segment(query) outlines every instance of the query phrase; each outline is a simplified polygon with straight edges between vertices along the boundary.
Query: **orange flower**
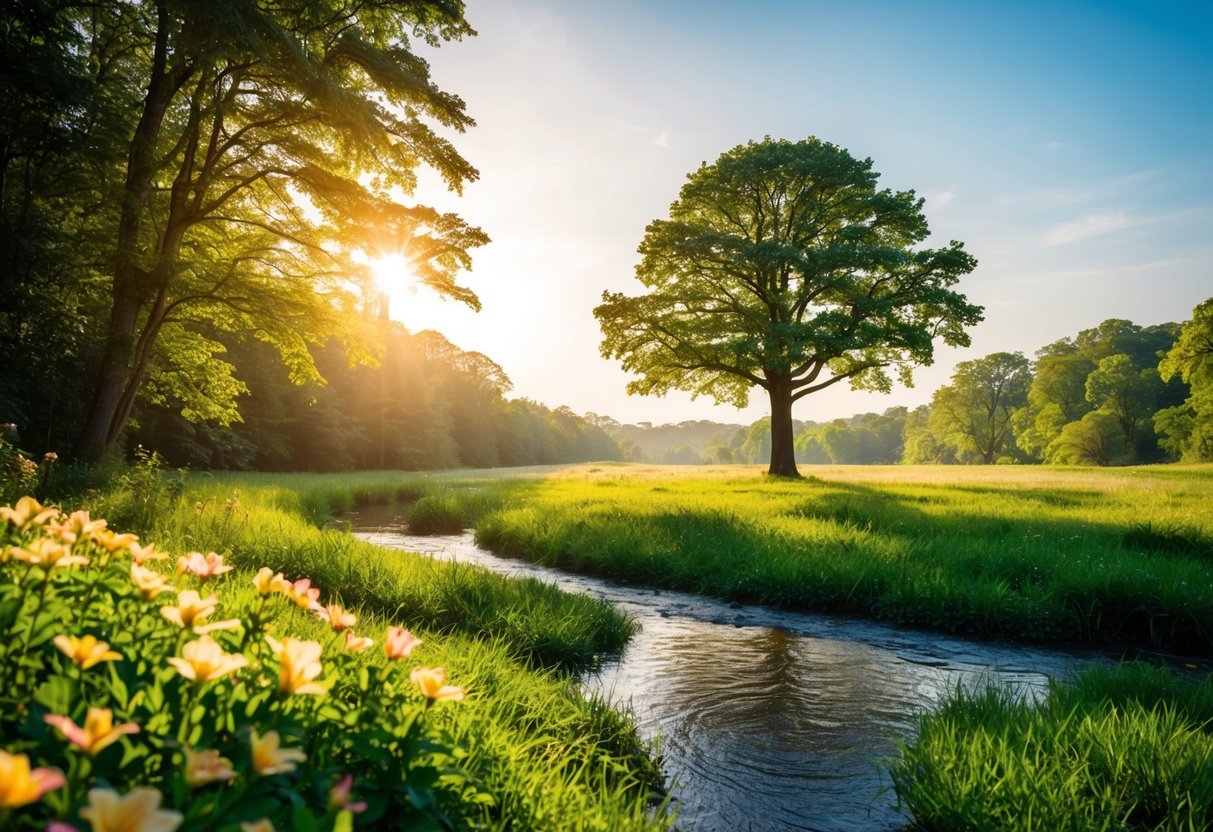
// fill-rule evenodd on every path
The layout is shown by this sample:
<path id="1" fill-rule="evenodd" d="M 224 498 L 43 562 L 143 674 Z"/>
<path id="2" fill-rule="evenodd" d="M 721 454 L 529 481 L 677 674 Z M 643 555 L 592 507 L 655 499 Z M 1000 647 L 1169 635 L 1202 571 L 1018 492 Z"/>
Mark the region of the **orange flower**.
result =
<path id="1" fill-rule="evenodd" d="M 267 567 L 262 567 L 253 578 L 253 582 L 260 595 L 266 595 L 277 592 L 285 593 L 291 588 L 291 583 L 285 579 L 281 572 L 275 573 Z"/>
<path id="2" fill-rule="evenodd" d="M 251 739 L 251 752 L 253 769 L 259 776 L 267 776 L 294 771 L 297 763 L 306 761 L 306 754 L 300 749 L 280 749 L 280 737 L 277 731 L 271 730 L 261 737 L 254 729 Z"/>
<path id="3" fill-rule="evenodd" d="M 53 768 L 36 768 L 31 770 L 28 756 L 24 754 L 10 754 L 0 749 L 0 809 L 8 809 L 20 807 L 38 801 L 46 792 L 63 786 L 66 781 L 61 771 Z"/>
<path id="4" fill-rule="evenodd" d="M 79 811 L 80 817 L 89 821 L 93 832 L 174 832 L 182 823 L 183 817 L 179 812 L 159 809 L 163 798 L 160 792 L 151 788 L 142 787 L 133 789 L 121 798 L 116 792 L 106 789 L 93 789 L 88 792 L 89 806 Z"/>
<path id="5" fill-rule="evenodd" d="M 386 631 L 385 640 L 385 652 L 388 659 L 395 660 L 405 658 L 415 649 L 421 645 L 422 641 L 414 636 L 405 628 L 390 628 Z"/>
<path id="6" fill-rule="evenodd" d="M 167 553 L 157 550 L 153 544 L 148 544 L 144 547 L 136 542 L 130 545 L 129 550 L 135 563 L 142 566 L 146 562 L 150 560 L 161 560 L 168 559 L 169 555 Z"/>
<path id="7" fill-rule="evenodd" d="M 323 671 L 320 659 L 322 648 L 319 642 L 299 640 L 287 637 L 281 642 L 269 636 L 265 637 L 280 663 L 280 692 L 286 695 L 299 694 L 323 694 L 327 692 L 327 685 L 312 680 Z"/>
<path id="8" fill-rule="evenodd" d="M 355 615 L 345 610 L 339 604 L 332 604 L 315 609 L 318 616 L 326 620 L 334 631 L 341 632 L 354 626 L 357 620 Z"/>
<path id="9" fill-rule="evenodd" d="M 92 539 L 95 534 L 106 528 L 107 520 L 92 520 L 88 511 L 77 511 L 55 523 L 51 523 L 48 527 L 57 534 L 64 541 L 69 544 Z"/>
<path id="10" fill-rule="evenodd" d="M 53 638 L 53 643 L 56 647 L 84 670 L 88 669 L 101 662 L 122 659 L 122 655 L 109 649 L 110 645 L 106 642 L 98 640 L 95 636 L 87 635 L 81 637 L 60 635 Z"/>
<path id="11" fill-rule="evenodd" d="M 171 657 L 167 661 L 176 668 L 181 675 L 199 685 L 227 676 L 248 665 L 247 659 L 241 654 L 226 654 L 218 643 L 207 634 L 185 645 L 182 649 L 182 657 Z"/>
<path id="12" fill-rule="evenodd" d="M 17 502 L 15 507 L 6 506 L 0 507 L 0 516 L 19 529 L 40 526 L 57 516 L 58 510 L 54 508 L 45 508 L 35 498 L 28 496 L 23 496 Z"/>
<path id="13" fill-rule="evenodd" d="M 194 590 L 185 590 L 178 593 L 178 607 L 167 606 L 161 608 L 161 613 L 166 619 L 182 628 L 191 628 L 197 635 L 219 630 L 235 629 L 242 626 L 239 620 L 231 619 L 210 623 L 203 623 L 214 611 L 217 601 L 217 595 L 213 594 L 204 599 Z"/>
<path id="14" fill-rule="evenodd" d="M 139 590 L 141 597 L 145 600 L 152 600 L 164 592 L 171 592 L 170 588 L 166 586 L 167 577 L 150 569 L 143 567 L 136 562 L 131 564 L 130 574 L 132 581 Z"/>
<path id="15" fill-rule="evenodd" d="M 360 652 L 374 645 L 373 640 L 367 637 L 359 637 L 351 630 L 346 630 L 343 649 L 349 652 Z"/>
<path id="16" fill-rule="evenodd" d="M 198 577 L 203 582 L 214 576 L 231 571 L 233 567 L 224 564 L 222 556 L 214 552 L 210 552 L 205 556 L 198 552 L 192 552 L 178 560 L 177 569 L 178 574 L 190 573 Z"/>
<path id="17" fill-rule="evenodd" d="M 299 607 L 303 609 L 315 609 L 319 608 L 318 599 L 321 589 L 311 586 L 310 579 L 305 578 L 296 581 L 288 587 L 283 589 L 284 594 L 288 597 Z"/>
<path id="18" fill-rule="evenodd" d="M 112 554 L 123 549 L 127 549 L 137 543 L 138 539 L 136 535 L 128 533 L 119 534 L 104 528 L 94 532 L 91 537 L 93 543 L 103 549 Z"/>
<path id="19" fill-rule="evenodd" d="M 446 671 L 441 668 L 427 668 L 418 666 L 410 674 L 410 678 L 427 698 L 434 702 L 463 699 L 466 693 L 462 688 L 446 685 Z"/>
<path id="20" fill-rule="evenodd" d="M 186 763 L 184 774 L 187 785 L 191 788 L 198 788 L 217 781 L 229 781 L 235 778 L 237 774 L 232 767 L 231 761 L 220 756 L 218 750 L 208 749 L 196 752 L 186 747 L 185 752 Z"/>
<path id="21" fill-rule="evenodd" d="M 140 729 L 135 723 L 114 725 L 112 721 L 112 711 L 108 709 L 88 707 L 84 727 L 77 726 L 69 717 L 58 715 L 46 715 L 43 720 L 59 730 L 68 741 L 77 746 L 90 755 L 95 755 L 124 735 L 138 733 Z"/>
<path id="22" fill-rule="evenodd" d="M 57 567 L 63 567 L 75 565 L 88 565 L 89 559 L 78 555 L 72 555 L 70 547 L 50 538 L 44 537 L 35 540 L 29 544 L 27 548 L 17 547 L 10 547 L 9 551 L 12 558 L 42 568 L 48 572 Z"/>

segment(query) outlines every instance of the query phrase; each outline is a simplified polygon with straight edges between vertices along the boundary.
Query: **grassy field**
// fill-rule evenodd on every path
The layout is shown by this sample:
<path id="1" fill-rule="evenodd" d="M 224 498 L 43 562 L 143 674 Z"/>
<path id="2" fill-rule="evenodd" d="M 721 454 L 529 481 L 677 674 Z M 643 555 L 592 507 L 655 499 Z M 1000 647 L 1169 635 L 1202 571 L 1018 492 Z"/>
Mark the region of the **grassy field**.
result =
<path id="1" fill-rule="evenodd" d="M 788 608 L 837 612 L 981 637 L 1122 647 L 1141 646 L 1195 655 L 1213 656 L 1213 466 L 1110 469 L 1051 469 L 1020 467 L 808 467 L 803 481 L 769 480 L 752 467 L 689 468 L 590 464 L 523 478 L 431 478 L 424 483 L 432 508 L 441 503 L 458 523 L 474 525 L 478 541 L 496 553 L 630 582 Z"/>

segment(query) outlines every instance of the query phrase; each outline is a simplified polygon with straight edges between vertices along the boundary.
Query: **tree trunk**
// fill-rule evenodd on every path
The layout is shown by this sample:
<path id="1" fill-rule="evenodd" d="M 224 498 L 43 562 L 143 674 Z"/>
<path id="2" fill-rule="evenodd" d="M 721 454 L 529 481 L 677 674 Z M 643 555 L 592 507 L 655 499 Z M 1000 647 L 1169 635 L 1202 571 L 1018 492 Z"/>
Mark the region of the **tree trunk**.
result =
<path id="1" fill-rule="evenodd" d="M 771 456 L 768 474 L 772 476 L 789 477 L 800 477 L 794 455 L 792 411 L 792 389 L 790 380 L 775 378 L 769 380 L 768 390 L 771 406 Z"/>

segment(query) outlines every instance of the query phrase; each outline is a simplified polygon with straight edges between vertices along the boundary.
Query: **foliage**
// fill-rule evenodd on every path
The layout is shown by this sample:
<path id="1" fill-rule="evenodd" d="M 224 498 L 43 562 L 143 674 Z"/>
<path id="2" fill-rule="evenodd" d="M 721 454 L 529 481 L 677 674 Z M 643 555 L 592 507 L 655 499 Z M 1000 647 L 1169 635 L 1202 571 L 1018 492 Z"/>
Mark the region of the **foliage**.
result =
<path id="1" fill-rule="evenodd" d="M 1158 366 L 1158 371 L 1163 381 L 1181 380 L 1190 387 L 1190 396 L 1182 403 L 1159 411 L 1154 417 L 1155 428 L 1163 438 L 1161 443 L 1165 449 L 1187 461 L 1213 461 L 1213 298 L 1195 307 L 1191 320 L 1184 324 L 1177 339 Z"/>
<path id="2" fill-rule="evenodd" d="M 733 148 L 689 175 L 667 219 L 651 222 L 641 245 L 637 277 L 648 291 L 636 297 L 607 292 L 595 313 L 605 334 L 600 350 L 640 377 L 628 384 L 629 393 L 660 394 L 677 388 L 741 407 L 755 385 L 769 392 L 772 410 L 771 474 L 796 474 L 792 443 L 791 406 L 797 399 L 845 380 L 857 389 L 889 390 L 891 371 L 908 383 L 913 365 L 931 362 L 935 336 L 952 345 L 968 345 L 964 328 L 980 320 L 981 310 L 949 288 L 976 265 L 958 241 L 940 249 L 915 249 L 929 235 L 921 201 L 910 191 L 877 190 L 871 160 L 858 160 L 839 147 L 812 138 L 796 143 L 766 139 Z"/>
<path id="3" fill-rule="evenodd" d="M 900 799 L 918 829 L 933 830 L 990 829 L 1125 830 L 1185 830 L 1210 828 L 1213 816 L 1213 678 L 1185 680 L 1166 670 L 1139 665 L 1123 665 L 1110 669 L 1095 668 L 1070 683 L 1055 683 L 1042 703 L 1035 705 L 998 689 L 958 690 L 936 711 L 921 718 L 915 739 L 902 750 L 891 774 Z"/>
<path id="4" fill-rule="evenodd" d="M 797 461 L 813 464 L 889 464 L 901 461 L 904 453 L 903 438 L 908 412 L 903 406 L 887 409 L 883 414 L 861 414 L 845 419 L 837 419 L 823 425 L 809 425 L 796 434 Z"/>
<path id="5" fill-rule="evenodd" d="M 1021 353 L 993 353 L 977 360 L 959 362 L 953 374 L 951 383 L 938 389 L 932 397 L 931 420 L 936 427 L 935 433 L 955 448 L 958 461 L 990 464 L 1015 451 L 1011 423 L 1013 412 L 1025 403 L 1030 376 L 1030 364 Z"/>

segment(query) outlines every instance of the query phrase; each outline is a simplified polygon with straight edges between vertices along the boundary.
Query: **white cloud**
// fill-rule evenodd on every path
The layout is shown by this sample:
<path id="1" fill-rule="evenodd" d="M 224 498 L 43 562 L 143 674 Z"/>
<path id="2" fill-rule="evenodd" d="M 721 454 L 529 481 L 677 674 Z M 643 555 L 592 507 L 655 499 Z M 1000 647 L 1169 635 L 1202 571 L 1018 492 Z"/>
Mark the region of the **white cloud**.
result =
<path id="1" fill-rule="evenodd" d="M 1136 224 L 1122 212 L 1110 214 L 1092 214 L 1074 221 L 1059 224 L 1050 229 L 1044 239 L 1045 244 L 1053 246 L 1065 244 L 1097 236 L 1129 227 Z"/>
<path id="2" fill-rule="evenodd" d="M 926 202 L 928 209 L 941 209 L 950 203 L 955 197 L 955 193 L 952 189 L 946 190 L 933 190 L 925 190 L 922 195 Z"/>

